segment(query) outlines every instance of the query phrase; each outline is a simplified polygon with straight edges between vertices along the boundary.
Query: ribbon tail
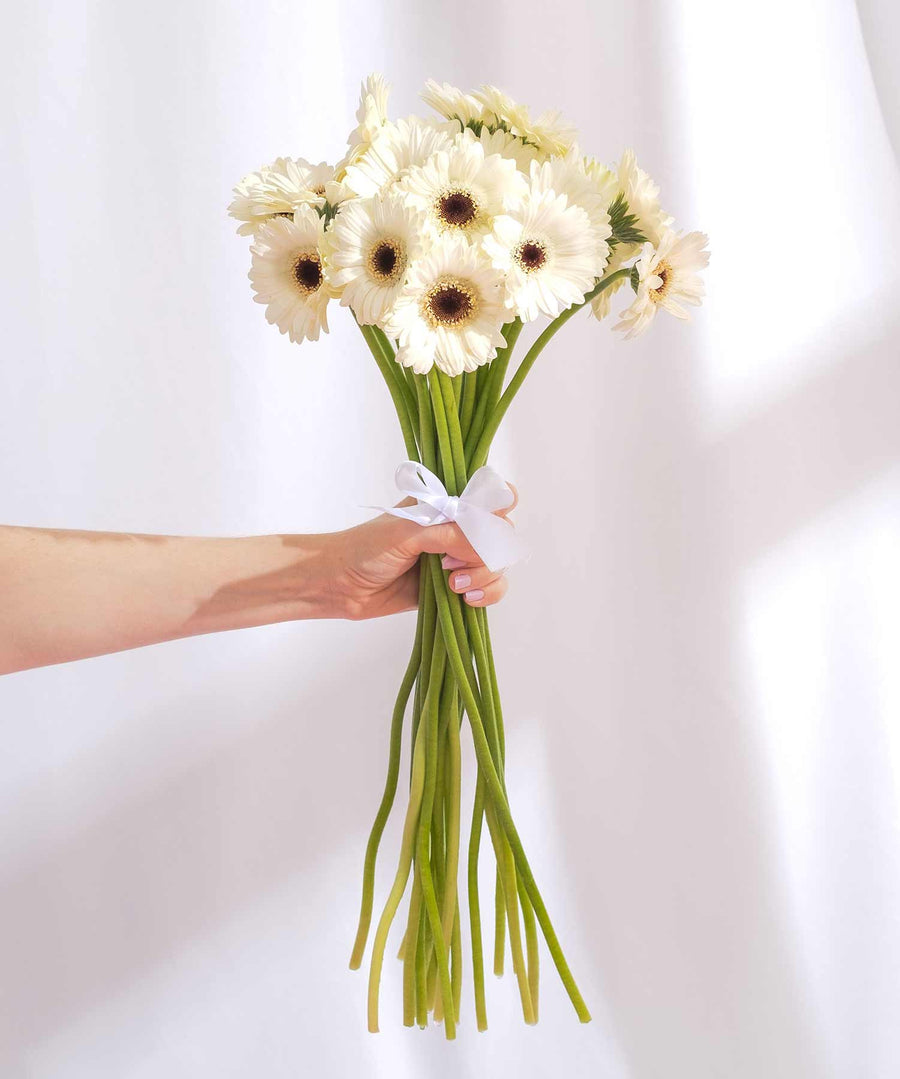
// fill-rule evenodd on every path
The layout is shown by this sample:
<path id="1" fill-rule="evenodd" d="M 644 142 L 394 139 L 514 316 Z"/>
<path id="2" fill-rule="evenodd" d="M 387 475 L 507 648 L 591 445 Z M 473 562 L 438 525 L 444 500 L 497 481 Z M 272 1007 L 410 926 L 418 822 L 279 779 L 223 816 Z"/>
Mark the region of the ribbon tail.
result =
<path id="1" fill-rule="evenodd" d="M 456 523 L 484 563 L 492 572 L 496 572 L 516 562 L 523 555 L 523 546 L 511 523 L 503 518 L 473 505 L 460 502 Z"/>
<path id="2" fill-rule="evenodd" d="M 461 498 L 467 502 L 478 507 L 492 512 L 498 510 L 505 509 L 513 505 L 514 497 L 512 490 L 503 478 L 491 467 L 486 465 L 479 468 L 471 476 L 462 494 Z"/>

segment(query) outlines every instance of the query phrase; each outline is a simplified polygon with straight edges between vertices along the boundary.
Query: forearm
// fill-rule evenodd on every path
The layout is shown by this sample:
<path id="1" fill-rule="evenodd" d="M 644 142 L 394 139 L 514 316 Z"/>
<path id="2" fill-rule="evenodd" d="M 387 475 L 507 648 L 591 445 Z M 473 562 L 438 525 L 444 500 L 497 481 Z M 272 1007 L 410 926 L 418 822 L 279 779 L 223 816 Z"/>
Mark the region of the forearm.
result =
<path id="1" fill-rule="evenodd" d="M 232 539 L 181 537 L 0 527 L 0 673 L 88 657 L 192 635 L 302 618 L 331 617 L 338 613 L 332 592 L 329 544 L 327 536 L 267 536 Z"/>

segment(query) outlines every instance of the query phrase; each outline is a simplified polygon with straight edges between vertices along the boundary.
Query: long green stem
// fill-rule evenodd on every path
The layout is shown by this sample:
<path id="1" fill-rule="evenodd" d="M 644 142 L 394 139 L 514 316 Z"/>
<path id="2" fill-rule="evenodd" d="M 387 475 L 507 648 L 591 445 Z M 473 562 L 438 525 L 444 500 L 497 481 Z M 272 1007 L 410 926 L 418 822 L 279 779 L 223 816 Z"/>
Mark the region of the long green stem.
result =
<path id="1" fill-rule="evenodd" d="M 380 328 L 372 326 L 373 336 L 384 357 L 390 361 L 389 367 L 392 375 L 397 383 L 406 403 L 411 422 L 415 425 L 418 418 L 416 396 L 404 373 L 404 369 L 397 363 L 396 356 L 394 349 L 389 340 Z"/>
<path id="2" fill-rule="evenodd" d="M 495 804 L 488 798 L 485 808 L 485 814 L 493 843 L 505 899 L 510 948 L 514 970 L 519 988 L 524 1020 L 528 1025 L 534 1025 L 535 1019 L 522 944 L 519 915 L 515 860 L 507 836 L 497 820 Z"/>
<path id="3" fill-rule="evenodd" d="M 399 690 L 393 712 L 390 735 L 388 768 L 383 795 L 370 833 L 365 854 L 361 908 L 357 932 L 349 965 L 351 969 L 358 969 L 361 964 L 372 916 L 375 867 L 378 849 L 384 828 L 395 799 L 400 763 L 403 721 L 408 701 L 419 667 L 422 645 L 422 626 L 418 623 L 411 656 Z"/>
<path id="4" fill-rule="evenodd" d="M 482 1031 L 487 1029 L 487 1019 L 485 994 L 482 932 L 478 886 L 478 862 L 484 810 L 484 779 L 479 771 L 476 783 L 470 832 L 467 867 L 467 881 L 470 917 L 470 930 L 473 966 L 473 974 L 477 1030 Z"/>
<path id="5" fill-rule="evenodd" d="M 411 892 L 409 910 L 403 950 L 403 1021 L 405 1026 L 413 1026 L 416 1020 L 416 1001 L 415 978 L 419 924 L 422 902 L 421 886 L 418 873 L 415 873 Z"/>
<path id="6" fill-rule="evenodd" d="M 506 343 L 502 349 L 498 349 L 497 354 L 488 367 L 482 369 L 479 373 L 477 403 L 470 427 L 466 435 L 465 448 L 467 461 L 471 462 L 477 444 L 485 424 L 502 390 L 502 383 L 512 350 L 523 327 L 521 320 L 517 319 L 503 327 L 503 332 Z"/>
<path id="7" fill-rule="evenodd" d="M 379 341 L 375 335 L 373 327 L 358 324 L 362 334 L 380 370 L 392 398 L 401 428 L 407 454 L 410 459 L 418 459 L 418 449 L 416 444 L 414 420 L 399 382 L 392 367 L 397 365 L 384 352 Z"/>
<path id="8" fill-rule="evenodd" d="M 486 780 L 487 788 L 512 849 L 517 870 L 521 874 L 559 975 L 581 1021 L 590 1022 L 590 1014 L 571 973 L 524 851 L 508 805 L 501 781 L 493 763 L 478 703 L 460 647 L 460 641 L 456 636 L 439 562 L 429 560 L 437 602 L 439 622 L 451 667 L 457 681 L 470 722 L 477 760 Z"/>
<path id="9" fill-rule="evenodd" d="M 413 752 L 414 761 L 409 803 L 403 829 L 400 859 L 394 881 L 376 930 L 371 961 L 368 994 L 368 1030 L 374 1033 L 378 1031 L 378 1002 L 381 973 L 388 933 L 408 880 L 419 821 L 419 811 L 424 791 L 425 773 L 425 738 L 419 733 Z"/>
<path id="10" fill-rule="evenodd" d="M 561 328 L 571 318 L 597 295 L 616 281 L 630 274 L 631 268 L 625 267 L 610 274 L 599 282 L 585 297 L 584 302 L 573 305 L 564 311 L 545 328 L 523 358 L 506 389 L 486 419 L 470 458 L 470 471 L 474 470 L 486 463 L 491 443 L 502 420 L 534 363 L 546 345 Z"/>
<path id="11" fill-rule="evenodd" d="M 435 793 L 439 726 L 439 697 L 446 659 L 446 649 L 436 646 L 433 654 L 428 691 L 425 707 L 426 767 L 416 847 L 416 858 L 422 886 L 423 897 L 430 924 L 440 990 L 444 1003 L 444 1021 L 446 1038 L 451 1041 L 455 1036 L 455 1022 L 449 966 L 448 946 L 443 935 L 440 915 L 429 861 L 428 840 Z M 427 556 L 430 562 L 435 556 Z"/>

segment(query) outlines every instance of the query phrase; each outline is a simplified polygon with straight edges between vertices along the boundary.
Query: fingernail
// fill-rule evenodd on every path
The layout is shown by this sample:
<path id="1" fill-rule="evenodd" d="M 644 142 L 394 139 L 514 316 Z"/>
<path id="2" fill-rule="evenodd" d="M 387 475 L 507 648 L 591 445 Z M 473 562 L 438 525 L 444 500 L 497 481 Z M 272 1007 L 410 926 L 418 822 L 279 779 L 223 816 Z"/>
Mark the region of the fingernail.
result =
<path id="1" fill-rule="evenodd" d="M 479 601 L 483 599 L 485 592 L 481 589 L 475 589 L 465 593 L 465 598 L 466 602 L 471 603 Z"/>
<path id="2" fill-rule="evenodd" d="M 471 575 L 460 573 L 455 575 L 453 583 L 454 590 L 463 591 L 471 584 Z"/>
<path id="3" fill-rule="evenodd" d="M 464 560 L 453 557 L 454 556 L 445 555 L 442 559 L 441 565 L 443 569 L 450 570 L 455 569 L 465 565 Z"/>

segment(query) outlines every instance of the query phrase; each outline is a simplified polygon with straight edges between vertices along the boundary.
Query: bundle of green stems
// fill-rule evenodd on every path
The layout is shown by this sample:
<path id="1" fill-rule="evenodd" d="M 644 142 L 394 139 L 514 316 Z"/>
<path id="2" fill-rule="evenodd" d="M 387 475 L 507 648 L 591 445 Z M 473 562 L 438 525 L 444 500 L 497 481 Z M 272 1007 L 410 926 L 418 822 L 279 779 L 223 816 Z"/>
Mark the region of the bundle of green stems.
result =
<path id="1" fill-rule="evenodd" d="M 581 1022 L 591 1018 L 561 949 L 514 822 L 506 790 L 504 725 L 486 610 L 471 607 L 450 589 L 438 555 L 421 555 L 417 633 L 393 711 L 386 783 L 365 853 L 360 919 L 350 962 L 351 970 L 360 968 L 372 920 L 376 858 L 383 831 L 394 802 L 400 773 L 403 726 L 410 715 L 408 799 L 396 875 L 374 933 L 368 988 L 368 1028 L 378 1031 L 379 990 L 388 934 L 412 877 L 406 923 L 398 958 L 403 961 L 403 1023 L 425 1027 L 430 1013 L 452 1040 L 459 1020 L 464 961 L 458 885 L 461 813 L 461 725 L 467 716 L 478 767 L 466 856 L 471 961 L 477 1029 L 487 1029 L 481 911 L 478 882 L 479 856 L 485 820 L 495 858 L 493 971 L 503 975 L 507 939 L 525 1023 L 538 1020 L 539 968 L 538 928 L 542 933 L 560 978 Z M 424 376 L 397 365 L 393 346 L 377 326 L 360 327 L 394 402 L 409 459 L 420 462 L 440 477 L 450 495 L 460 495 L 473 472 L 486 463 L 494 434 L 544 346 L 585 303 L 631 270 L 626 268 L 605 275 L 581 304 L 571 306 L 546 326 L 505 382 L 522 323 L 517 319 L 504 327 L 505 344 L 488 365 L 452 378 L 435 367 Z"/>

